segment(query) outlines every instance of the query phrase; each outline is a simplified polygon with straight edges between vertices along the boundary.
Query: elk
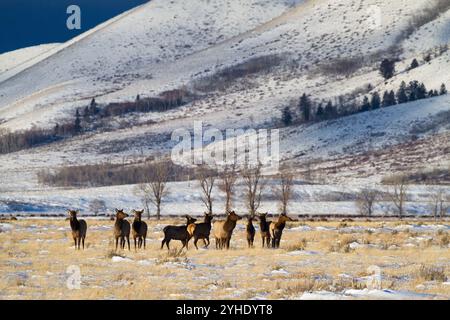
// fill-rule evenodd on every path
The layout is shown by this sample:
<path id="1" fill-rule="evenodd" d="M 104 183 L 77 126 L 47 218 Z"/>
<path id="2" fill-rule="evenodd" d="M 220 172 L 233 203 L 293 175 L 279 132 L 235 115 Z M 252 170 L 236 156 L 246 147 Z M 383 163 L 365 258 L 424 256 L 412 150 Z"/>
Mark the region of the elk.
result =
<path id="1" fill-rule="evenodd" d="M 247 219 L 247 223 L 246 230 L 248 246 L 250 248 L 254 247 L 253 246 L 255 235 L 255 228 L 253 225 L 253 221 L 255 218 L 255 216 L 251 215 L 249 215 Z"/>
<path id="2" fill-rule="evenodd" d="M 281 214 L 279 217 L 277 222 L 271 222 L 269 228 L 272 239 L 272 248 L 279 248 L 281 237 L 287 221 L 294 221 L 293 219 L 289 217 L 285 214 Z"/>
<path id="3" fill-rule="evenodd" d="M 239 216 L 233 211 L 230 212 L 228 212 L 227 217 L 225 221 L 216 221 L 214 224 L 214 233 L 216 245 L 216 249 L 221 249 L 225 248 L 229 250 L 231 237 L 234 229 L 238 220 L 243 218 Z"/>
<path id="4" fill-rule="evenodd" d="M 86 221 L 82 219 L 78 220 L 77 217 L 78 211 L 72 210 L 67 210 L 68 213 L 70 218 L 70 225 L 72 232 L 72 236 L 74 240 L 75 245 L 75 249 L 81 250 L 80 249 L 80 243 L 82 243 L 83 250 L 84 250 L 85 244 L 85 239 L 87 231 L 87 225 Z"/>
<path id="5" fill-rule="evenodd" d="M 165 243 L 168 250 L 170 250 L 169 243 L 172 240 L 178 240 L 182 242 L 183 246 L 181 249 L 182 250 L 185 246 L 188 251 L 188 243 L 192 236 L 195 229 L 195 222 L 198 219 L 193 218 L 188 215 L 185 216 L 186 220 L 186 225 L 182 226 L 173 226 L 171 225 L 167 226 L 163 229 L 164 235 L 164 239 L 162 240 L 161 249 L 163 249 Z"/>
<path id="6" fill-rule="evenodd" d="M 260 232 L 262 240 L 262 246 L 264 249 L 265 245 L 266 245 L 269 249 L 271 240 L 270 226 L 271 222 L 267 221 L 267 217 L 268 213 L 264 213 L 266 214 L 259 214 L 259 218 L 260 224 L 259 222 L 260 228 Z"/>
<path id="7" fill-rule="evenodd" d="M 129 238 L 130 234 L 130 224 L 125 218 L 129 216 L 129 215 L 124 212 L 123 209 L 121 210 L 116 209 L 116 218 L 114 228 L 115 247 L 116 251 L 117 251 L 119 239 L 120 239 L 120 247 L 125 250 L 125 244 L 127 240 L 128 246 L 129 251 L 130 249 L 130 242 Z"/>
<path id="8" fill-rule="evenodd" d="M 195 229 L 193 230 L 194 244 L 197 250 L 198 248 L 197 243 L 199 239 L 202 239 L 204 243 L 206 248 L 208 247 L 210 243 L 209 239 L 212 225 L 211 223 L 213 219 L 213 215 L 205 212 L 204 222 L 203 223 L 199 223 L 195 225 Z"/>
<path id="9" fill-rule="evenodd" d="M 146 240 L 147 232 L 148 228 L 146 223 L 145 222 L 141 220 L 144 210 L 139 211 L 137 210 L 133 210 L 134 216 L 134 220 L 132 224 L 132 235 L 134 240 L 134 244 L 135 250 L 136 252 L 136 244 L 137 242 L 137 246 L 140 250 L 143 244 L 144 251 L 146 247 Z"/>

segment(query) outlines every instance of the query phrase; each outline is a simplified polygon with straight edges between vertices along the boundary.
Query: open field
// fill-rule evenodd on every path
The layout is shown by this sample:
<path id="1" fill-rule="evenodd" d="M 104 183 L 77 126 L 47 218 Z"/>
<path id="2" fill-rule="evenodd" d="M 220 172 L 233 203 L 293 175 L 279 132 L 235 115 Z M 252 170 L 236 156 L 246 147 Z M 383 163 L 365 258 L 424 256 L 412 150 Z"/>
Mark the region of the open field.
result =
<path id="1" fill-rule="evenodd" d="M 209 249 L 195 250 L 191 240 L 189 252 L 177 253 L 175 249 L 170 254 L 160 248 L 163 227 L 168 224 L 183 224 L 183 219 L 148 221 L 147 249 L 143 251 L 120 251 L 114 255 L 112 237 L 113 221 L 88 218 L 87 248 L 83 251 L 74 251 L 68 221 L 53 219 L 24 219 L 0 222 L 0 299 L 322 299 L 450 299 L 450 259 L 449 240 L 450 224 L 446 221 L 365 221 L 308 221 L 289 223 L 284 232 L 280 250 L 262 249 L 260 237 L 257 232 L 254 249 L 247 249 L 244 221 L 239 223 L 233 235 L 230 251 L 216 251 L 213 239 Z M 80 269 L 80 286 L 77 290 L 76 271 Z M 180 242 L 171 241 L 172 248 L 181 248 Z M 372 276 L 379 270 L 381 275 Z"/>

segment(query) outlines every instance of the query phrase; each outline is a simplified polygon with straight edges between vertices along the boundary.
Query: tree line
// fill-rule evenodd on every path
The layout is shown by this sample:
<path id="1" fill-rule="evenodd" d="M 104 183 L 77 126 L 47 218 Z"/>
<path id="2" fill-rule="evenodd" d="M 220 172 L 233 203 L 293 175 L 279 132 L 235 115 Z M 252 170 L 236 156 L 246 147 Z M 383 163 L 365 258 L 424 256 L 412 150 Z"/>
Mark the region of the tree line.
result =
<path id="1" fill-rule="evenodd" d="M 364 96 L 361 102 L 345 102 L 341 98 L 339 103 L 334 103 L 330 100 L 327 102 L 322 102 L 316 103 L 310 96 L 305 93 L 300 97 L 296 110 L 292 110 L 288 105 L 282 109 L 281 120 L 285 126 L 289 126 L 296 122 L 301 122 L 305 123 L 333 119 L 359 113 L 397 105 L 447 94 L 448 92 L 445 84 L 441 85 L 440 90 L 427 90 L 425 84 L 413 79 L 408 85 L 403 81 L 397 91 L 392 90 L 384 92 L 382 97 L 378 92 L 372 93 L 370 99 L 368 96 Z"/>

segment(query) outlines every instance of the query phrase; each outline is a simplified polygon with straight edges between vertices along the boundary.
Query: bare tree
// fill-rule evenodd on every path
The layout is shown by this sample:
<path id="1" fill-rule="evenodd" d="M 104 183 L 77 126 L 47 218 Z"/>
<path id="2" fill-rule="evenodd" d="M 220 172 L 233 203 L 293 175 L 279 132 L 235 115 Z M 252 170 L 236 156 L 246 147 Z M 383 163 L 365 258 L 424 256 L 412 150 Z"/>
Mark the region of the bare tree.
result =
<path id="1" fill-rule="evenodd" d="M 292 197 L 293 175 L 289 173 L 283 173 L 279 175 L 280 184 L 276 190 L 276 196 L 278 197 L 279 201 L 280 213 L 283 214 L 287 214 L 287 210 L 289 202 L 290 201 Z"/>
<path id="2" fill-rule="evenodd" d="M 405 176 L 400 176 L 394 178 L 390 187 L 387 192 L 388 196 L 396 208 L 400 219 L 402 219 L 405 211 L 405 203 L 407 199 L 407 180 Z"/>
<path id="3" fill-rule="evenodd" d="M 150 219 L 150 204 L 151 202 L 150 197 L 151 189 L 149 184 L 142 183 L 142 184 L 137 185 L 134 190 L 134 194 L 140 198 L 141 200 L 142 205 L 144 209 L 148 219 Z"/>
<path id="4" fill-rule="evenodd" d="M 161 204 L 163 199 L 168 193 L 167 184 L 169 173 L 169 168 L 167 164 L 163 162 L 160 162 L 154 165 L 153 171 L 149 175 L 149 181 L 150 181 L 147 185 L 146 189 L 148 190 L 147 194 L 149 195 L 148 200 L 155 205 L 156 209 L 156 216 L 158 220 L 160 220 L 161 210 Z"/>
<path id="5" fill-rule="evenodd" d="M 205 205 L 207 209 L 207 213 L 212 214 L 213 206 L 213 200 L 212 193 L 214 186 L 216 178 L 216 172 L 204 166 L 200 166 L 197 171 L 197 179 L 201 188 L 202 194 L 201 200 Z"/>
<path id="6" fill-rule="evenodd" d="M 370 216 L 374 213 L 373 212 L 374 205 L 378 198 L 379 194 L 377 190 L 371 189 L 363 189 L 357 194 L 356 204 L 358 208 L 361 215 L 366 216 Z"/>
<path id="7" fill-rule="evenodd" d="M 450 206 L 450 194 L 448 194 L 444 196 L 444 201 L 442 203 L 440 213 L 441 220 L 442 220 L 446 217 L 448 210 L 449 212 Z"/>
<path id="8" fill-rule="evenodd" d="M 101 211 L 107 210 L 106 209 L 106 205 L 105 201 L 97 199 L 95 199 L 91 201 L 89 205 L 89 209 L 96 215 Z"/>
<path id="9" fill-rule="evenodd" d="M 232 204 L 232 199 L 234 192 L 234 188 L 236 183 L 237 177 L 237 173 L 234 165 L 231 167 L 226 167 L 220 174 L 219 189 L 225 193 L 226 200 L 225 203 L 225 212 L 229 212 L 231 210 Z"/>
<path id="10" fill-rule="evenodd" d="M 265 186 L 265 182 L 262 180 L 261 165 L 260 165 L 255 168 L 251 169 L 247 169 L 243 171 L 243 178 L 246 189 L 246 194 L 247 206 L 251 215 L 255 215 L 257 210 L 259 207 L 261 202 L 261 198 L 262 192 Z"/>
<path id="11" fill-rule="evenodd" d="M 430 197 L 430 205 L 433 215 L 434 219 L 437 220 L 439 216 L 441 218 L 439 219 L 443 219 L 445 217 L 448 210 L 449 206 L 450 195 L 446 195 L 444 189 L 442 188 L 438 188 L 434 190 L 432 190 Z"/>

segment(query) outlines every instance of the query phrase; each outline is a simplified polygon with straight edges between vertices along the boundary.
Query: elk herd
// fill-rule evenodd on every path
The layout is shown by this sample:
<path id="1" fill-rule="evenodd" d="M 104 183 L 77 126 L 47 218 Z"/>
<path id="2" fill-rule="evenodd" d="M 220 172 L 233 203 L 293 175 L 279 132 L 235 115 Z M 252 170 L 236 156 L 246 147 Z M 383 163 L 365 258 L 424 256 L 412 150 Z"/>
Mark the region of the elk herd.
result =
<path id="1" fill-rule="evenodd" d="M 216 249 L 229 249 L 232 236 L 237 222 L 243 218 L 233 211 L 228 211 L 225 219 L 213 222 L 213 215 L 210 213 L 204 213 L 204 222 L 199 222 L 194 218 L 188 215 L 185 216 L 186 222 L 184 225 L 168 225 L 163 229 L 164 237 L 161 243 L 161 250 L 165 246 L 170 250 L 169 244 L 171 240 L 181 241 L 182 245 L 181 249 L 188 248 L 189 241 L 193 238 L 194 246 L 198 249 L 197 241 L 202 240 L 206 249 L 210 244 L 210 239 L 211 231 L 215 241 L 215 245 Z M 118 248 L 131 250 L 130 239 L 130 232 L 134 242 L 134 249 L 146 249 L 146 240 L 148 228 L 146 222 L 142 221 L 142 217 L 143 211 L 133 210 L 134 219 L 131 225 L 126 218 L 130 216 L 122 210 L 116 210 L 113 232 L 116 252 Z M 252 222 L 259 220 L 259 230 L 261 237 L 262 247 L 273 248 L 279 248 L 282 235 L 286 222 L 294 220 L 285 214 L 281 214 L 276 221 L 268 221 L 266 212 L 265 214 L 250 215 L 247 217 L 246 230 L 246 237 L 249 248 L 253 248 L 256 230 Z M 81 243 L 83 250 L 87 231 L 87 221 L 77 218 L 78 211 L 68 210 L 70 225 L 72 231 L 72 235 L 75 245 L 75 249 L 79 250 Z"/>

